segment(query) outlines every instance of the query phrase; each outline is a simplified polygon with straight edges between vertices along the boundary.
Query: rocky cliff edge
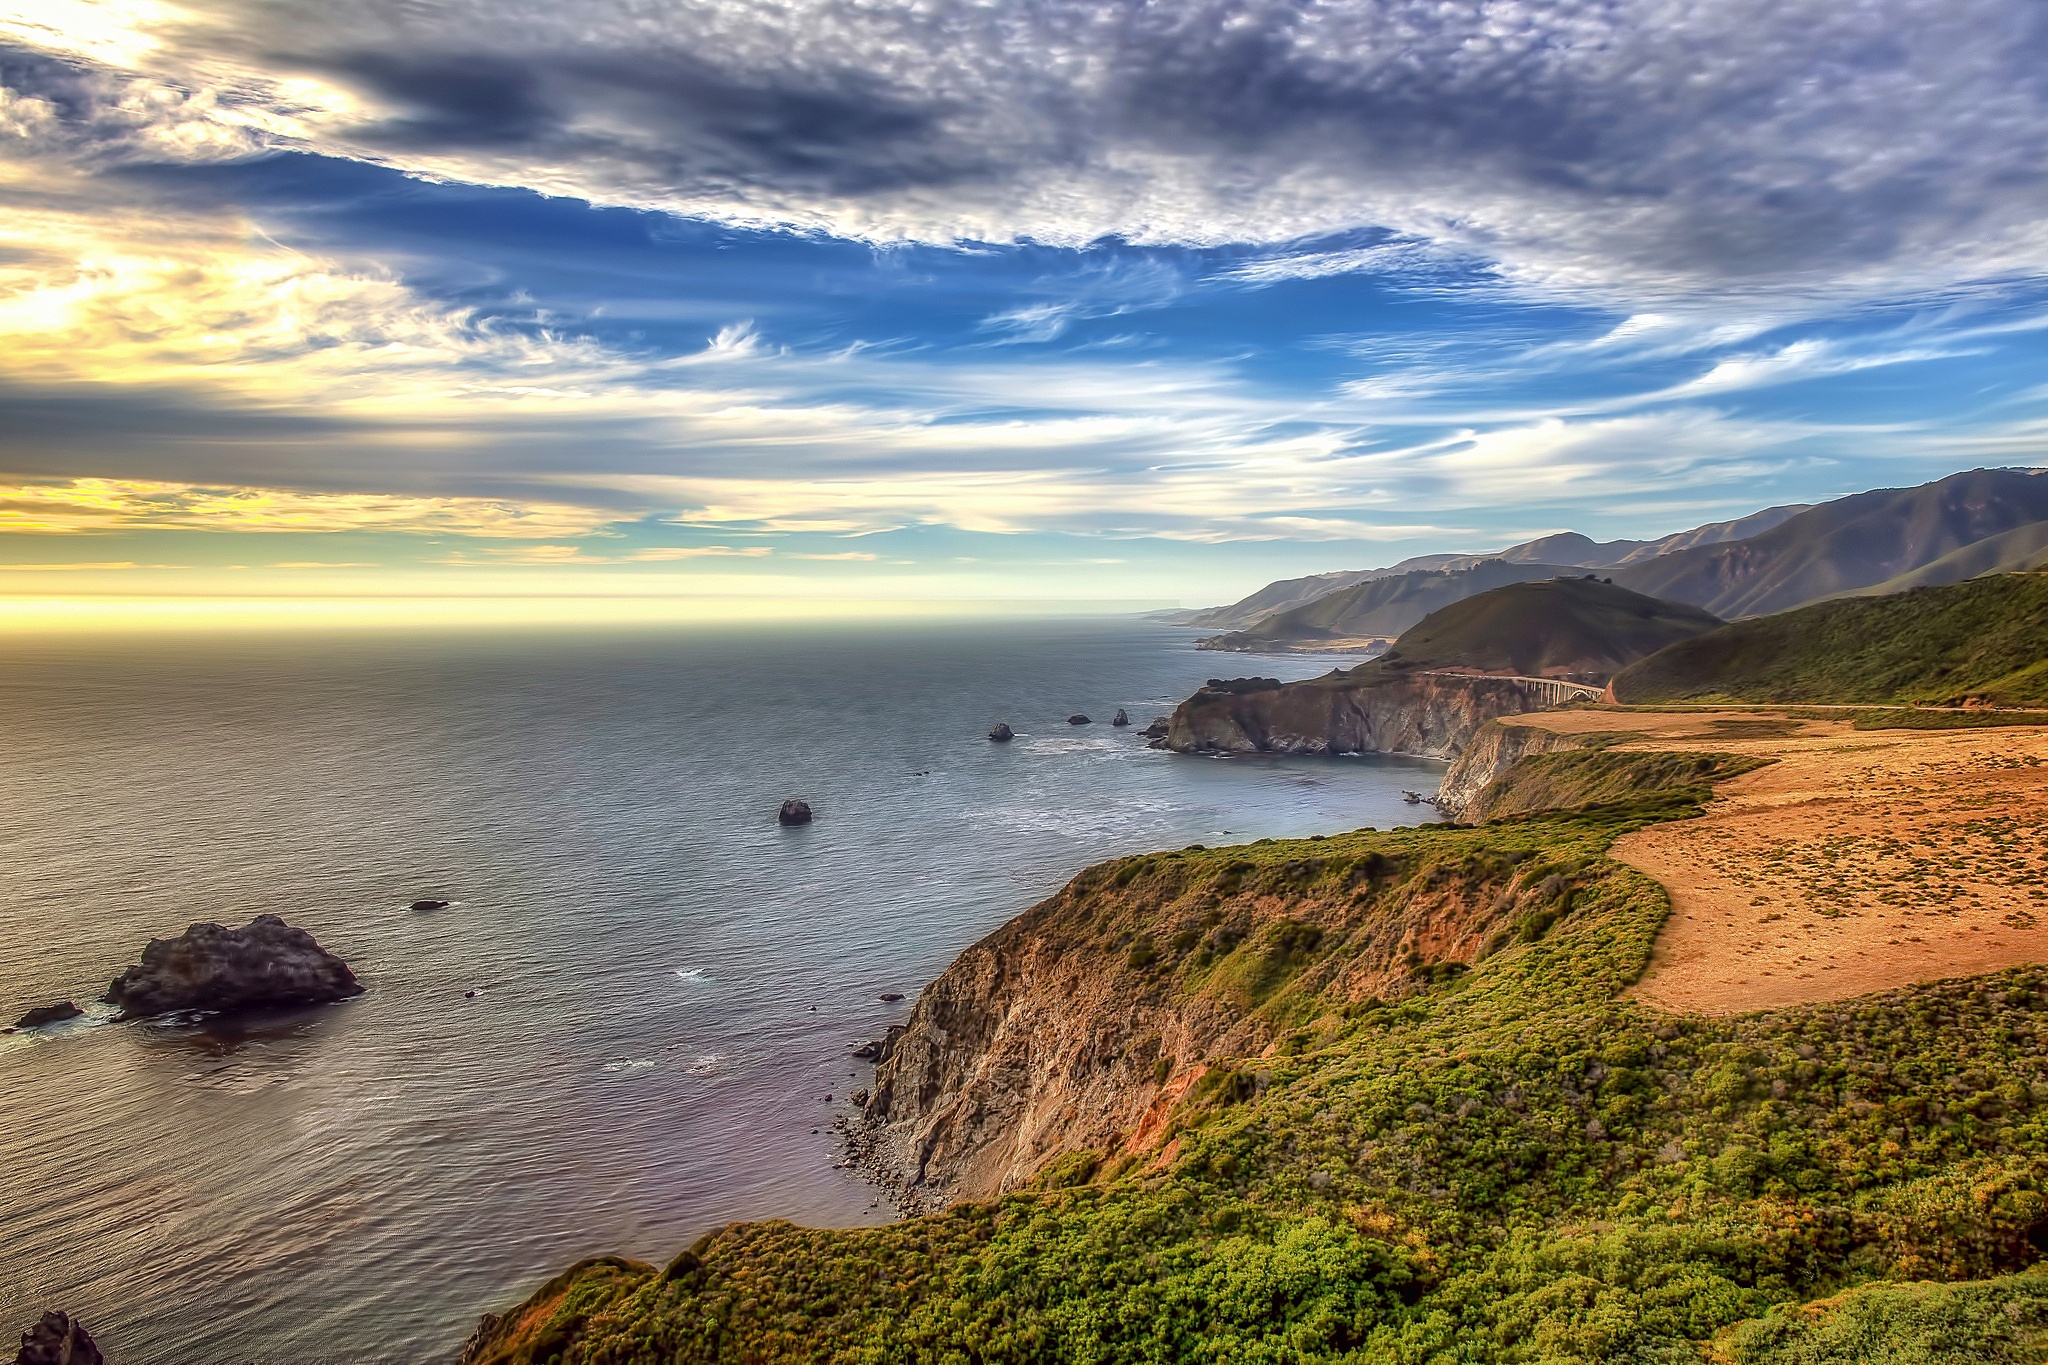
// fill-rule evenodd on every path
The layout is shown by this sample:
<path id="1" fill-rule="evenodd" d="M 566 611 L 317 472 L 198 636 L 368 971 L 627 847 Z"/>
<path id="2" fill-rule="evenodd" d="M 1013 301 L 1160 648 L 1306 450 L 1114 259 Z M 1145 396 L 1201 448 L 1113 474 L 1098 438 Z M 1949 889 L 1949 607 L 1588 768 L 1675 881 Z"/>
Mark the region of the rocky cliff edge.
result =
<path id="1" fill-rule="evenodd" d="M 1108 1162 L 1167 1159 L 1179 1113 L 1222 1088 L 1258 1086 L 1258 1058 L 1369 1001 L 1399 998 L 1456 974 L 1511 937 L 1505 928 L 1536 903 L 1562 895 L 1559 877 L 1532 875 L 1511 856 L 1443 853 L 1442 846 L 1405 831 L 1133 857 L 1090 868 L 1055 895 L 964 952 L 925 992 L 878 1067 L 863 1138 L 897 1169 L 905 1208 L 934 1208 L 958 1198 L 983 1198 L 1018 1187 L 1065 1153 L 1087 1151 Z"/>

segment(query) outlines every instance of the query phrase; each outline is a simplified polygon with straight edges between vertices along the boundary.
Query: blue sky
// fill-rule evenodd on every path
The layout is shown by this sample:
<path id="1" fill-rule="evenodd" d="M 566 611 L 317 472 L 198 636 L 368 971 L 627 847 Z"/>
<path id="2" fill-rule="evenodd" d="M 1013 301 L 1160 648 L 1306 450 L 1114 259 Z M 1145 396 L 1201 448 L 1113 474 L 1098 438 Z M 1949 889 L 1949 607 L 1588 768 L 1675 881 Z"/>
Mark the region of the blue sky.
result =
<path id="1" fill-rule="evenodd" d="M 2048 12 L 2025 0 L 1607 3 L 766 4 L 244 3 L 239 0 L 0 0 L 0 594 L 613 594 L 667 599 L 1224 601 L 1279 576 L 1495 546 L 1562 528 L 1626 538 L 1971 467 L 2042 463 L 2048 401 Z"/>

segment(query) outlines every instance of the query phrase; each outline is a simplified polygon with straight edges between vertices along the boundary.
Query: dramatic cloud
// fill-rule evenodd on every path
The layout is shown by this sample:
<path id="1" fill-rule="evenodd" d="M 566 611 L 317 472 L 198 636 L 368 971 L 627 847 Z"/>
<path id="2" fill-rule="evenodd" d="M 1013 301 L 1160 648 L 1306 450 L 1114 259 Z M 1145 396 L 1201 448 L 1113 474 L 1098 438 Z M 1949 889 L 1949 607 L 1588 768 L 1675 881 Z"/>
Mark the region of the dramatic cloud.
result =
<path id="1" fill-rule="evenodd" d="M 1916 286 L 2042 268 L 2048 254 L 2048 15 L 2034 0 L 1572 0 L 1543 4 L 1504 0 L 1222 0 L 1165 6 L 1127 0 L 992 5 L 960 0 L 732 0 L 653 8 L 623 0 L 548 7 L 480 0 L 421 6 L 390 0 L 16 0 L 0 36 L 143 82 L 89 115 L 107 138 L 206 157 L 255 141 L 311 148 L 441 175 L 718 219 L 877 238 L 1278 243 L 1372 226 L 1498 262 L 1511 278 L 1540 286 L 1638 294 L 1740 285 L 1788 290 Z M 1374 267 L 1381 256 L 1293 252 L 1293 272 Z"/>

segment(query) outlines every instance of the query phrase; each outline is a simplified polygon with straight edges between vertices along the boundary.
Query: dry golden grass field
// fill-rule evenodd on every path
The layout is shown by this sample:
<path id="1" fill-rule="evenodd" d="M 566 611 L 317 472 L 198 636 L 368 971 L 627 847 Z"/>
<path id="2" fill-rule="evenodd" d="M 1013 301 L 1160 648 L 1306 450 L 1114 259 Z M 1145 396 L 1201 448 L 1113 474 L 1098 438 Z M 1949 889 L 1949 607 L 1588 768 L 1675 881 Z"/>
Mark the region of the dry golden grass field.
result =
<path id="1" fill-rule="evenodd" d="M 1703 818 L 1655 825 L 1620 839 L 1613 855 L 1659 880 L 1670 893 L 1674 908 L 1635 995 L 1673 1011 L 1723 1014 L 1850 997 L 1915 982 L 1974 975 L 2048 957 L 2048 726 L 1954 730 L 1857 730 L 1840 720 L 1801 719 L 1772 710 L 1651 712 L 1598 709 L 1537 714 L 1515 721 L 1566 734 L 1630 732 L 1615 749 L 1731 752 L 1772 758 L 1772 764 L 1723 784 Z"/>

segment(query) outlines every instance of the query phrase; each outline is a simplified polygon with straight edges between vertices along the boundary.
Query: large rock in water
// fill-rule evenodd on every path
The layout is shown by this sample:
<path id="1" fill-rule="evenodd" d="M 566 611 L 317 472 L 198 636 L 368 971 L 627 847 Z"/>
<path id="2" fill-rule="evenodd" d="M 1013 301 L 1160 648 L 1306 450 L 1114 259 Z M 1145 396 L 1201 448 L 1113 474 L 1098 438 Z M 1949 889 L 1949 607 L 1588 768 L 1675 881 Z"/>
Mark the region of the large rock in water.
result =
<path id="1" fill-rule="evenodd" d="M 790 826 L 809 824 L 814 818 L 814 813 L 807 801 L 797 798 L 792 798 L 783 802 L 778 812 L 778 821 L 781 825 Z"/>
<path id="2" fill-rule="evenodd" d="M 213 923 L 196 923 L 175 939 L 152 939 L 140 962 L 112 982 L 106 998 L 121 1008 L 123 1018 L 145 1017 L 177 1010 L 231 1011 L 328 1003 L 361 994 L 364 989 L 344 961 L 321 947 L 310 933 L 265 913 L 240 930 Z"/>
<path id="3" fill-rule="evenodd" d="M 65 1000 L 53 1005 L 31 1008 L 12 1025 L 17 1029 L 28 1029 L 41 1027 L 50 1023 L 60 1022 L 80 1017 L 84 1013 L 73 1001 Z"/>
<path id="4" fill-rule="evenodd" d="M 46 1312 L 35 1328 L 24 1334 L 15 1365 L 104 1365 L 105 1358 L 83 1325 L 63 1311 Z"/>

